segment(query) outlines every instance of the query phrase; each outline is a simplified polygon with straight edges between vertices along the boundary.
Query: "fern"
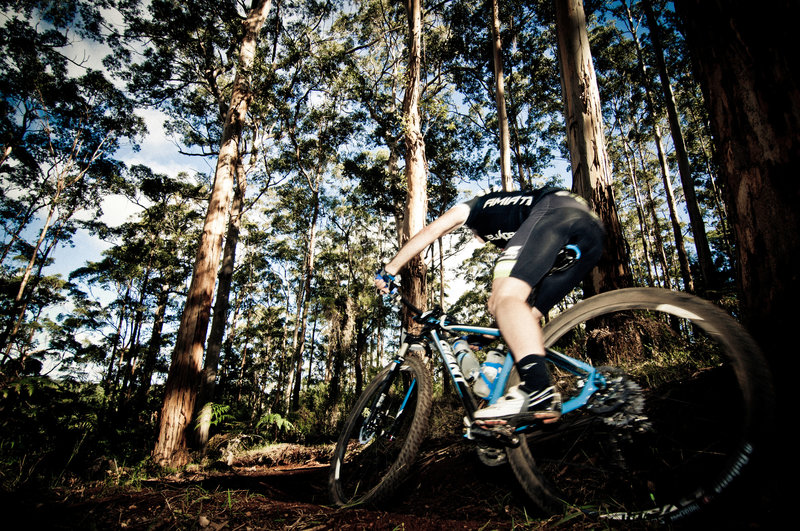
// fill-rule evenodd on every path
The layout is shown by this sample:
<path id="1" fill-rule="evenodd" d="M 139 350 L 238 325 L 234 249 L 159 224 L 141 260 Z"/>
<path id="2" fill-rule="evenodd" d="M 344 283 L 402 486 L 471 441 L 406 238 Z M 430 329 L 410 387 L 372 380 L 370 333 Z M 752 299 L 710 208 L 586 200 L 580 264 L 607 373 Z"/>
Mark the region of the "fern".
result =
<path id="1" fill-rule="evenodd" d="M 256 424 L 256 429 L 265 431 L 271 428 L 275 429 L 276 433 L 282 431 L 287 433 L 295 429 L 293 424 L 278 413 L 266 413 L 260 418 Z"/>

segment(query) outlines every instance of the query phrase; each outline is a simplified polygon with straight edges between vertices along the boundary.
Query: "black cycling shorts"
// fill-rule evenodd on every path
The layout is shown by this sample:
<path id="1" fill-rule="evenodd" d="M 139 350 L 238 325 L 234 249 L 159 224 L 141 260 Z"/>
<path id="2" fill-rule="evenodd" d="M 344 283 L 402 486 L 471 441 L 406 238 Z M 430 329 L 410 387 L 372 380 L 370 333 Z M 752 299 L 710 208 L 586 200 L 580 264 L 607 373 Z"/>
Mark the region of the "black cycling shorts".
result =
<path id="1" fill-rule="evenodd" d="M 494 278 L 513 277 L 524 281 L 534 289 L 528 302 L 544 314 L 569 293 L 585 277 L 601 256 L 604 237 L 604 229 L 598 217 L 589 209 L 584 200 L 565 191 L 549 193 L 537 203 L 527 218 L 509 241 L 502 253 L 495 263 Z M 576 245 L 580 250 L 580 257 L 573 265 L 564 270 L 549 274 L 560 250 L 569 244 Z"/>

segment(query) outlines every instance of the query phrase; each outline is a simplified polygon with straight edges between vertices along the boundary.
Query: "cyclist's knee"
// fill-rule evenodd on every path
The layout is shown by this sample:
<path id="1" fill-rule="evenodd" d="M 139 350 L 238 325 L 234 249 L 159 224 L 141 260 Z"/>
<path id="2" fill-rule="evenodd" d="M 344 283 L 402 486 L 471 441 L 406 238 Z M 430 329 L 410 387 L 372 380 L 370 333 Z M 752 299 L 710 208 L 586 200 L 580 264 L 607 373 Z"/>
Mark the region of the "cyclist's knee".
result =
<path id="1" fill-rule="evenodd" d="M 532 289 L 531 286 L 524 281 L 513 277 L 505 277 L 503 278 L 497 278 L 493 281 L 492 290 L 488 303 L 489 312 L 494 316 L 496 316 L 497 311 L 504 306 L 511 304 L 515 305 L 520 303 L 528 304 L 527 301 Z"/>

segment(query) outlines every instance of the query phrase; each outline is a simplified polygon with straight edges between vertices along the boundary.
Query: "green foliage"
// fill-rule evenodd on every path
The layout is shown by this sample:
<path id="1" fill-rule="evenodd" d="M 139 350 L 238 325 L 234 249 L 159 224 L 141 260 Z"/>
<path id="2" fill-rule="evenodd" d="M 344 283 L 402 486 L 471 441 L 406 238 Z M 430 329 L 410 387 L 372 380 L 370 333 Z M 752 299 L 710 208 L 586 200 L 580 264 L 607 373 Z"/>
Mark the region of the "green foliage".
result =
<path id="1" fill-rule="evenodd" d="M 144 121 L 134 113 L 134 102 L 101 72 L 70 60 L 67 50 L 76 34 L 95 43 L 102 42 L 100 7 L 92 1 L 58 2 L 20 2 L 6 8 L 0 28 L 0 137 L 3 146 L 0 161 L 2 251 L 0 255 L 0 277 L 9 289 L 0 291 L 0 349 L 4 351 L 3 364 L 12 352 L 22 362 L 35 345 L 27 338 L 34 336 L 40 326 L 29 322 L 39 318 L 47 307 L 61 302 L 58 283 L 42 274 L 57 246 L 71 243 L 87 212 L 100 216 L 102 200 L 122 187 L 122 164 L 114 155 L 123 144 L 132 145 L 145 131 Z"/>
<path id="2" fill-rule="evenodd" d="M 68 382 L 56 382 L 44 377 L 29 377 L 5 383 L 0 396 L 0 428 L 4 435 L 0 444 L 0 490 L 13 490 L 25 485 L 58 481 L 67 471 L 86 466 L 91 459 L 98 456 L 97 449 L 93 444 L 97 437 L 98 422 L 102 414 L 102 391 L 95 386 Z"/>
<path id="3" fill-rule="evenodd" d="M 210 426 L 219 426 L 233 419 L 232 415 L 230 412 L 231 408 L 230 405 L 213 403 L 210 403 L 211 413 Z"/>
<path id="4" fill-rule="evenodd" d="M 10 1 L 0 29 L 0 140 L 9 157 L 0 160 L 0 236 L 0 332 L 10 329 L 23 306 L 14 301 L 28 259 L 49 267 L 51 249 L 69 242 L 77 229 L 86 228 L 110 244 L 101 259 L 73 271 L 68 280 L 39 274 L 25 293 L 25 318 L 15 343 L 26 377 L 7 379 L 0 389 L 0 426 L 11 435 L 0 442 L 4 489 L 32 480 L 52 481 L 100 456 L 138 463 L 151 448 L 160 389 L 150 383 L 167 372 L 169 348 L 193 262 L 211 176 L 163 175 L 143 166 L 123 167 L 113 152 L 143 131 L 133 106 L 155 107 L 169 116 L 165 129 L 182 150 L 214 162 L 236 70 L 236 45 L 242 33 L 242 2 L 198 0 L 28 2 Z M 395 253 L 406 195 L 402 111 L 407 54 L 407 18 L 402 3 L 383 0 L 352 2 L 276 2 L 260 37 L 252 80 L 253 96 L 240 145 L 248 187 L 211 423 L 217 433 L 240 434 L 256 431 L 273 440 L 331 439 L 348 407 L 392 353 L 397 341 L 397 313 L 375 295 L 371 279 L 377 266 Z M 465 191 L 498 183 L 497 127 L 486 4 L 458 0 L 426 6 L 421 104 L 428 176 L 429 219 L 451 207 Z M 617 202 L 638 283 L 662 283 L 675 276 L 671 239 L 649 121 L 654 118 L 646 107 L 632 39 L 619 22 L 622 4 L 588 4 L 593 56 L 600 81 Z M 513 140 L 512 161 L 518 187 L 562 178 L 548 174 L 559 155 L 566 158 L 551 2 L 512 1 L 500 4 L 507 103 Z M 661 16 L 691 159 L 718 269 L 730 281 L 734 273 L 730 232 L 719 200 L 702 97 L 688 69 L 684 44 L 669 8 Z M 431 302 L 439 303 L 435 287 L 459 299 L 449 310 L 457 319 L 488 325 L 493 321 L 486 308 L 496 250 L 486 245 L 458 265 L 452 260 L 466 242 L 458 240 L 445 253 L 445 286 L 439 286 L 438 249 L 428 253 Z M 98 72 L 70 64 L 62 51 L 75 31 L 84 38 L 110 45 L 114 51 L 104 62 L 128 87 L 125 93 Z M 138 216 L 114 228 L 100 222 L 102 198 L 113 191 L 141 207 Z M 88 172 L 55 202 L 53 174 L 57 154 Z M 49 205 L 58 203 L 55 229 L 38 251 L 29 234 Z M 33 376 L 57 358 L 61 373 L 98 383 L 61 382 Z M 299 399 L 289 397 L 295 350 L 303 342 Z M 113 29 L 102 21 L 100 8 L 117 8 L 123 24 Z M 652 63 L 647 34 L 641 34 L 645 62 Z M 64 304 L 58 320 L 48 320 L 46 310 Z M 656 264 L 662 250 L 668 260 Z M 102 157 L 90 159 L 99 146 Z"/>
<path id="5" fill-rule="evenodd" d="M 56 388 L 57 384 L 49 379 L 37 376 L 33 377 L 22 377 L 18 379 L 5 382 L 0 390 L 0 396 L 5 400 L 15 396 L 20 398 L 25 397 L 31 398 L 35 391 L 43 387 Z"/>
<path id="6" fill-rule="evenodd" d="M 458 269 L 460 279 L 472 288 L 465 290 L 454 304 L 450 307 L 449 311 L 458 320 L 478 325 L 490 326 L 494 320 L 489 313 L 486 306 L 491 287 L 494 263 L 499 253 L 497 249 L 489 245 L 485 245 L 475 249 L 470 257 Z"/>
<path id="7" fill-rule="evenodd" d="M 262 415 L 256 424 L 256 430 L 271 433 L 276 437 L 281 433 L 288 433 L 296 429 L 294 425 L 278 413 L 267 413 Z"/>

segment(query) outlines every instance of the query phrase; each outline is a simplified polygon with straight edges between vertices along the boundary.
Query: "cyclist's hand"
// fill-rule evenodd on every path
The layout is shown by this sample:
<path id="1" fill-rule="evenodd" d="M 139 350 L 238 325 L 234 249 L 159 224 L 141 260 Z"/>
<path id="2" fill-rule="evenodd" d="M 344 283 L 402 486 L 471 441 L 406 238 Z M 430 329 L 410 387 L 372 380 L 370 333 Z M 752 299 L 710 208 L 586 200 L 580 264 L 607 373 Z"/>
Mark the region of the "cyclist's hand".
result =
<path id="1" fill-rule="evenodd" d="M 395 279 L 394 276 L 386 272 L 384 268 L 377 271 L 374 279 L 374 283 L 378 292 L 383 295 L 388 295 L 391 290 L 391 286 Z"/>

